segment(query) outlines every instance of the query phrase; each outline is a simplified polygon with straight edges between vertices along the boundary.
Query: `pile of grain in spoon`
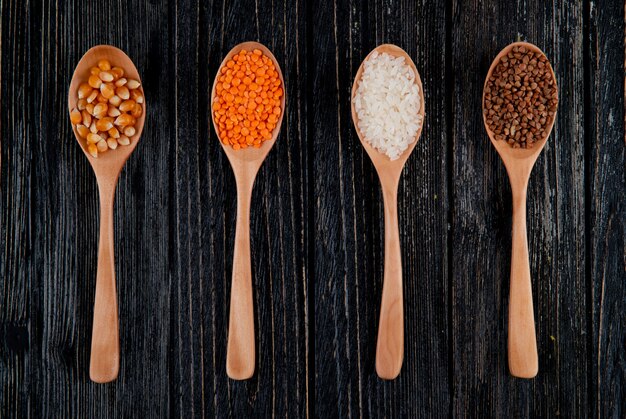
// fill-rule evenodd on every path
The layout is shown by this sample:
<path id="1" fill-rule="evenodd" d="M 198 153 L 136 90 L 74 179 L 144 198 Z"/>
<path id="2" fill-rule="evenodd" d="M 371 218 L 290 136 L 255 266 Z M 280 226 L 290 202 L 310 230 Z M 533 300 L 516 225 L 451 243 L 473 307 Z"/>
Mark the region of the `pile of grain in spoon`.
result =
<path id="1" fill-rule="evenodd" d="M 380 152 L 385 154 L 392 160 L 396 160 L 416 139 L 417 133 L 422 128 L 421 101 L 421 94 L 415 73 L 404 57 L 395 57 L 386 53 L 379 53 L 375 51 L 363 63 L 363 72 L 353 99 L 355 111 L 358 119 L 357 124 L 364 140 Z"/>
<path id="2" fill-rule="evenodd" d="M 94 158 L 110 149 L 116 149 L 119 145 L 126 146 L 131 143 L 131 139 L 137 132 L 135 127 L 136 121 L 143 113 L 144 96 L 138 80 L 124 78 L 125 72 L 122 67 L 113 67 L 108 60 L 102 59 L 91 69 L 88 79 L 81 83 L 76 93 L 78 99 L 76 107 L 70 113 L 70 119 L 80 137 L 86 141 L 88 151 Z"/>
<path id="3" fill-rule="evenodd" d="M 494 134 L 494 138 L 499 141 L 505 141 L 514 148 L 532 148 L 535 144 L 548 136 L 558 105 L 558 95 L 556 82 L 550 64 L 545 55 L 539 52 L 534 52 L 523 46 L 514 46 L 511 51 L 502 57 L 487 81 L 485 88 L 483 108 L 487 125 Z"/>

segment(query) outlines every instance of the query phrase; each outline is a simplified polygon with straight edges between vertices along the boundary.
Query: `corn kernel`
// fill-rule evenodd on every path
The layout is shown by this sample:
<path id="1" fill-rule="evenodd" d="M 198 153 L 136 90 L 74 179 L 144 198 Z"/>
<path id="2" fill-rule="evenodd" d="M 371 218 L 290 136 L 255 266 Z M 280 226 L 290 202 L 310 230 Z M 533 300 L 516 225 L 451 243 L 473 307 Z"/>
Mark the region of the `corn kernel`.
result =
<path id="1" fill-rule="evenodd" d="M 116 107 L 111 105 L 111 106 L 108 107 L 107 115 L 110 117 L 116 117 L 120 115 L 122 113 Z"/>
<path id="2" fill-rule="evenodd" d="M 108 107 L 106 103 L 99 103 L 94 107 L 93 111 L 93 115 L 97 118 L 101 118 L 107 115 L 107 113 Z"/>
<path id="3" fill-rule="evenodd" d="M 108 132 L 109 136 L 115 139 L 119 138 L 120 136 L 120 134 L 117 128 L 116 127 L 112 127 L 112 128 L 108 130 Z"/>
<path id="4" fill-rule="evenodd" d="M 112 128 L 113 128 L 113 118 L 108 117 L 98 120 L 97 119 L 96 126 L 97 130 L 100 131 L 107 131 Z"/>
<path id="5" fill-rule="evenodd" d="M 86 99 L 79 99 L 77 102 L 77 107 L 80 111 L 84 110 L 87 104 L 87 103 Z"/>
<path id="6" fill-rule="evenodd" d="M 82 121 L 82 117 L 81 113 L 78 109 L 74 108 L 71 112 L 70 115 L 70 119 L 72 124 L 78 124 Z"/>
<path id="7" fill-rule="evenodd" d="M 88 83 L 92 88 L 97 89 L 99 88 L 102 83 L 102 80 L 96 75 L 91 75 L 88 80 Z"/>
<path id="8" fill-rule="evenodd" d="M 95 144 L 89 144 L 88 147 L 88 151 L 91 156 L 95 158 L 99 157 L 98 156 L 98 150 Z"/>
<path id="9" fill-rule="evenodd" d="M 85 125 L 79 124 L 77 125 L 76 126 L 76 130 L 78 133 L 82 138 L 86 138 L 87 136 L 90 132 L 88 128 Z"/>
<path id="10" fill-rule="evenodd" d="M 113 74 L 109 72 L 105 71 L 103 71 L 99 73 L 98 77 L 104 82 L 112 82 L 114 78 Z"/>
<path id="11" fill-rule="evenodd" d="M 92 120 L 91 126 L 89 128 L 90 132 L 96 134 L 98 133 L 97 125 L 96 124 L 96 119 Z"/>
<path id="12" fill-rule="evenodd" d="M 125 136 L 130 137 L 134 136 L 136 132 L 135 128 L 132 126 L 128 126 L 124 128 L 124 132 L 123 130 Z"/>
<path id="13" fill-rule="evenodd" d="M 107 71 L 111 69 L 111 65 L 109 61 L 105 59 L 102 59 L 98 61 L 98 68 L 103 71 Z"/>
<path id="14" fill-rule="evenodd" d="M 95 75 L 97 76 L 100 72 L 101 70 L 97 67 L 91 67 L 90 70 L 90 75 Z"/>
<path id="15" fill-rule="evenodd" d="M 116 95 L 120 97 L 120 98 L 124 100 L 128 100 L 130 97 L 130 92 L 128 88 L 124 86 L 121 86 L 116 88 Z"/>
<path id="16" fill-rule="evenodd" d="M 78 92 L 77 94 L 79 99 L 87 98 L 91 93 L 92 93 L 93 89 L 88 83 L 83 83 L 79 85 Z"/>
<path id="17" fill-rule="evenodd" d="M 133 79 L 129 79 L 126 84 L 127 87 L 132 90 L 135 89 L 136 89 L 141 85 L 139 82 L 139 81 Z"/>
<path id="18" fill-rule="evenodd" d="M 136 89 L 135 90 L 131 90 L 130 97 L 133 100 L 135 100 L 135 102 L 140 104 L 144 103 L 144 98 L 140 91 Z"/>
<path id="19" fill-rule="evenodd" d="M 113 83 L 103 83 L 100 88 L 101 93 L 105 98 L 109 99 L 114 96 L 115 92 Z"/>
<path id="20" fill-rule="evenodd" d="M 96 145 L 99 152 L 104 152 L 108 150 L 108 145 L 106 141 L 107 140 L 101 139 Z"/>
<path id="21" fill-rule="evenodd" d="M 108 99 L 104 97 L 101 93 L 99 93 L 96 99 L 96 102 L 101 103 L 107 103 L 108 101 Z"/>
<path id="22" fill-rule="evenodd" d="M 102 138 L 96 133 L 89 133 L 87 136 L 87 141 L 90 143 L 95 144 L 102 140 Z"/>
<path id="23" fill-rule="evenodd" d="M 127 79 L 125 78 L 120 78 L 115 82 L 115 86 L 118 87 L 124 86 L 127 82 Z"/>
<path id="24" fill-rule="evenodd" d="M 126 136 L 120 136 L 117 140 L 117 142 L 121 145 L 125 145 L 125 146 L 130 144 L 130 139 Z"/>
<path id="25" fill-rule="evenodd" d="M 118 116 L 114 123 L 115 125 L 120 126 L 127 126 L 132 124 L 133 119 L 130 115 L 126 114 L 120 114 L 122 115 Z"/>
<path id="26" fill-rule="evenodd" d="M 131 113 L 131 114 L 134 118 L 138 118 L 142 115 L 143 111 L 143 109 L 141 105 L 137 103 L 134 107 Z"/>
<path id="27" fill-rule="evenodd" d="M 117 148 L 118 144 L 116 140 L 117 139 L 112 138 L 108 138 L 107 140 L 107 144 L 109 148 L 114 150 Z"/>
<path id="28" fill-rule="evenodd" d="M 83 120 L 82 121 L 84 126 L 89 127 L 91 124 L 92 120 L 92 116 L 85 110 L 84 110 L 81 112 Z"/>
<path id="29" fill-rule="evenodd" d="M 123 69 L 120 67 L 113 67 L 111 70 L 112 74 L 113 73 L 119 78 L 123 77 L 125 73 Z"/>
<path id="30" fill-rule="evenodd" d="M 115 95 L 110 98 L 109 99 L 109 103 L 114 106 L 117 107 L 121 104 L 122 100 L 119 96 Z"/>
<path id="31" fill-rule="evenodd" d="M 87 101 L 88 103 L 92 103 L 96 98 L 98 94 L 98 91 L 96 90 L 92 90 L 91 94 L 87 97 Z"/>
<path id="32" fill-rule="evenodd" d="M 126 100 L 120 104 L 119 109 L 121 112 L 125 112 L 132 111 L 136 104 L 137 103 L 133 100 Z"/>

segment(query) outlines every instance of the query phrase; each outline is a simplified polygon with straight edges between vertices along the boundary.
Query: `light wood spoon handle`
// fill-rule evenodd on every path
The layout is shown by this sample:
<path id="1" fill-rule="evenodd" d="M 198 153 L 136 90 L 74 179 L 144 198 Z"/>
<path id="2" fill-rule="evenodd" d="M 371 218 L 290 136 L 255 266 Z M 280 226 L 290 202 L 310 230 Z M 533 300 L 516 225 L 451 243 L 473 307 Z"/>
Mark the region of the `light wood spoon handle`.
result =
<path id="1" fill-rule="evenodd" d="M 115 186 L 105 182 L 99 186 L 100 198 L 100 229 L 98 259 L 92 335 L 92 342 L 90 366 L 90 378 L 94 381 L 100 383 L 110 382 L 116 379 L 119 371 L 119 346 L 118 313 L 116 293 L 114 250 L 113 213 L 113 205 Z"/>
<path id="2" fill-rule="evenodd" d="M 253 375 L 255 368 L 255 347 L 254 316 L 251 273 L 250 236 L 249 228 L 250 218 L 250 207 L 253 179 L 251 181 L 237 182 L 238 195 L 236 228 L 230 306 L 230 314 L 227 353 L 227 373 L 230 378 L 237 380 L 249 379 Z"/>
<path id="3" fill-rule="evenodd" d="M 537 375 L 538 369 L 538 359 L 533 309 L 533 305 L 526 224 L 526 187 L 521 191 L 513 191 L 512 247 L 509 308 L 508 343 L 508 360 L 510 372 L 513 376 L 524 378 L 531 378 Z"/>
<path id="4" fill-rule="evenodd" d="M 403 311 L 402 269 L 397 210 L 397 184 L 389 186 L 383 186 L 385 222 L 385 250 L 384 277 L 376 355 L 376 370 L 379 377 L 388 380 L 396 378 L 402 367 L 404 346 Z"/>

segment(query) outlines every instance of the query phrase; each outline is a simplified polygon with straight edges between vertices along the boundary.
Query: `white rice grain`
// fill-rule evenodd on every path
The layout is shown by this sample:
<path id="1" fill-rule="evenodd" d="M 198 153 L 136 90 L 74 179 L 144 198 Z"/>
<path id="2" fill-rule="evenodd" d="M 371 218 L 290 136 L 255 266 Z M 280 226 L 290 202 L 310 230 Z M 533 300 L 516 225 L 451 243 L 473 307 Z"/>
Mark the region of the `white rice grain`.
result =
<path id="1" fill-rule="evenodd" d="M 404 57 L 394 57 L 386 53 L 373 52 L 369 58 L 364 62 L 364 69 L 353 100 L 358 120 L 357 124 L 360 131 L 366 141 L 379 151 L 387 155 L 391 160 L 395 160 L 415 141 L 416 135 L 422 125 L 422 118 L 419 114 L 421 105 L 421 95 L 414 71 L 405 61 Z"/>

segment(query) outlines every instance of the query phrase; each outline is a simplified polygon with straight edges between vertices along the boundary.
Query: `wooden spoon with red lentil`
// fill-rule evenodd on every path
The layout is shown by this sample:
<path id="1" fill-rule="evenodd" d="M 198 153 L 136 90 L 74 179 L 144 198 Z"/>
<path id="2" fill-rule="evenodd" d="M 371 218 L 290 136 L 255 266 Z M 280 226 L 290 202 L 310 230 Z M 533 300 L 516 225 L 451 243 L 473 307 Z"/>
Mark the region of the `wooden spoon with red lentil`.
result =
<path id="1" fill-rule="evenodd" d="M 285 103 L 284 80 L 279 65 L 269 49 L 257 42 L 244 42 L 234 47 L 227 55 L 221 65 L 214 82 L 211 97 L 211 112 L 213 124 L 223 149 L 231 163 L 237 186 L 237 209 L 235 243 L 233 259 L 232 281 L 226 370 L 230 378 L 240 380 L 251 378 L 255 369 L 255 344 L 249 223 L 251 195 L 256 175 L 266 157 L 276 141 L 284 115 Z"/>
<path id="2" fill-rule="evenodd" d="M 507 46 L 497 55 L 490 68 L 485 82 L 483 96 L 483 118 L 489 138 L 503 161 L 510 179 L 513 201 L 512 244 L 508 332 L 508 361 L 511 374 L 523 378 L 532 378 L 538 373 L 538 362 L 526 226 L 526 203 L 528 182 L 532 169 L 550 134 L 555 120 L 558 103 L 558 92 L 555 75 L 547 58 L 539 48 L 532 44 L 524 42 L 517 42 Z"/>

